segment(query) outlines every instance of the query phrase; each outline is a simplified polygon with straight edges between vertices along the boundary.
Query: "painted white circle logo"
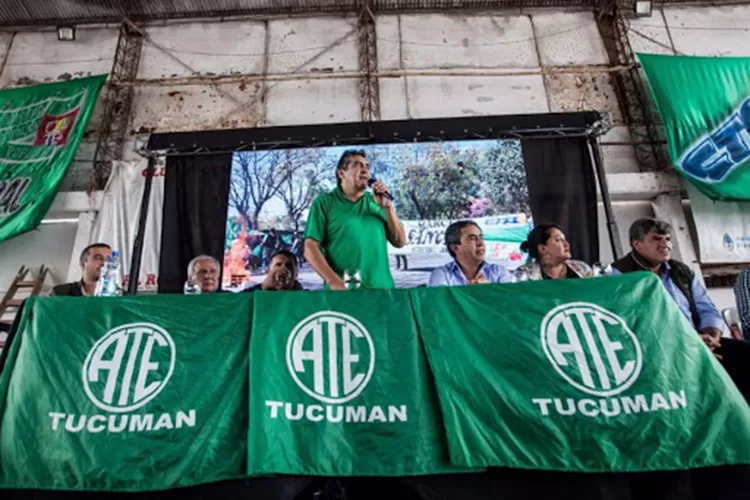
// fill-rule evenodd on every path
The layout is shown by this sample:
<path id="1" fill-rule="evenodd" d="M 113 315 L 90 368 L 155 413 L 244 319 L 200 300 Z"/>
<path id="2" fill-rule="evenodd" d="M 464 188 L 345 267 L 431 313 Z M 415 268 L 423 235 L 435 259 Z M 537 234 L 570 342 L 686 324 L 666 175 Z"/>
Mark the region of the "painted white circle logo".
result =
<path id="1" fill-rule="evenodd" d="M 84 362 L 82 373 L 84 390 L 91 401 L 98 407 L 107 411 L 120 413 L 138 409 L 152 400 L 163 390 L 173 373 L 176 352 L 173 340 L 163 328 L 150 323 L 134 323 L 116 327 L 108 332 L 96 342 L 89 352 Z"/>
<path id="2" fill-rule="evenodd" d="M 310 315 L 297 324 L 288 338 L 286 349 L 286 362 L 292 378 L 303 391 L 320 401 L 331 404 L 345 403 L 359 395 L 370 381 L 374 369 L 375 359 L 375 350 L 370 334 L 361 323 L 351 316 L 338 312 L 324 311 Z"/>
<path id="3" fill-rule="evenodd" d="M 541 341 L 544 352 L 554 368 L 565 380 L 578 389 L 589 394 L 605 397 L 617 394 L 625 390 L 633 384 L 641 371 L 642 363 L 642 351 L 637 338 L 621 317 L 597 305 L 583 302 L 563 304 L 549 311 L 542 321 L 541 330 Z"/>

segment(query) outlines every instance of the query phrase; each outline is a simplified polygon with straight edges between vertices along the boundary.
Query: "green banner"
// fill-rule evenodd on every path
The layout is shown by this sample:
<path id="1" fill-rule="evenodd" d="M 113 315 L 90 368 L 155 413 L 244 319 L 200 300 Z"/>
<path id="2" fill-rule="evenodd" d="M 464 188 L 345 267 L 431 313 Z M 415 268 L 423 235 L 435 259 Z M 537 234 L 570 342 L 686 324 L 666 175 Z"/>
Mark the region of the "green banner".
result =
<path id="1" fill-rule="evenodd" d="M 137 491 L 167 489 L 245 476 L 247 417 L 247 352 L 252 300 L 241 300 L 228 294 L 212 296 L 179 296 L 103 298 L 32 298 L 27 301 L 18 335 L 12 344 L 0 384 L 0 486 L 8 488 L 31 488 L 103 491 Z"/>
<path id="2" fill-rule="evenodd" d="M 428 370 L 412 311 L 409 290 L 363 290 L 350 292 L 255 293 L 256 311 L 285 311 L 281 314 L 255 314 L 250 352 L 250 427 L 248 439 L 248 466 L 250 474 L 287 474 L 350 476 L 405 476 L 467 471 L 450 465 L 432 377 Z"/>
<path id="3" fill-rule="evenodd" d="M 414 307 L 437 386 L 452 463 L 469 467 L 497 467 L 592 472 L 627 472 L 680 469 L 750 463 L 750 409 L 726 373 L 700 339 L 654 274 L 639 273 L 588 280 L 531 282 L 494 286 L 414 290 Z"/>
<path id="4" fill-rule="evenodd" d="M 750 200 L 750 58 L 674 56 L 639 54 L 638 58 L 646 75 L 651 91 L 664 123 L 672 164 L 699 189 L 710 198 L 721 200 Z"/>
<path id="5" fill-rule="evenodd" d="M 702 343 L 655 275 L 634 273 L 624 276 L 450 288 L 305 292 L 104 298 L 33 298 L 28 301 L 0 378 L 0 488 L 112 491 L 145 491 L 196 485 L 225 479 L 278 474 L 333 476 L 400 476 L 471 472 L 488 467 L 593 472 L 662 471 L 750 463 L 750 409 L 712 353 Z"/>
<path id="6" fill-rule="evenodd" d="M 0 179 L 0 241 L 8 239 L 37 227 L 48 210 L 74 157 L 107 75 L 92 77 L 62 82 L 0 91 Z"/>

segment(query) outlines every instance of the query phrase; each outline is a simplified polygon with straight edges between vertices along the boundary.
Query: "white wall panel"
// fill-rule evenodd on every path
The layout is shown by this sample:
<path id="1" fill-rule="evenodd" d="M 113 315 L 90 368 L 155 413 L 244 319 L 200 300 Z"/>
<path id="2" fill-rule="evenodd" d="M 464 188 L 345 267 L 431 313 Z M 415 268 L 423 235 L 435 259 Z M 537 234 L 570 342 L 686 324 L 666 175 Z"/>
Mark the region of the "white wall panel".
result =
<path id="1" fill-rule="evenodd" d="M 750 56 L 750 4 L 740 6 L 714 7 L 699 7 L 679 9 L 665 9 L 664 12 L 673 41 L 678 52 L 689 55 L 712 56 Z"/>
<path id="2" fill-rule="evenodd" d="M 137 88 L 134 99 L 131 129 L 136 133 L 243 128 L 257 126 L 262 123 L 263 112 L 260 99 L 261 82 L 250 83 L 229 83 L 212 85 L 142 86 Z"/>
<path id="3" fill-rule="evenodd" d="M 0 295 L 4 294 L 7 290 L 19 269 L 23 264 L 35 271 L 43 264 L 51 268 L 45 283 L 45 292 L 50 290 L 52 286 L 66 282 L 71 253 L 76 232 L 77 224 L 73 223 L 62 223 L 60 224 L 44 224 L 37 229 L 0 243 Z"/>
<path id="4" fill-rule="evenodd" d="M 387 70 L 395 70 L 400 68 L 401 46 L 399 27 L 399 20 L 400 16 L 394 15 L 386 15 L 376 17 L 376 29 L 378 60 L 378 68 L 380 71 Z"/>
<path id="5" fill-rule="evenodd" d="M 408 110 L 408 105 L 406 95 L 406 79 L 402 77 L 400 78 L 379 78 L 381 120 L 404 120 L 409 119 Z"/>
<path id="6" fill-rule="evenodd" d="M 538 67 L 538 62 L 530 19 L 525 16 L 464 15 L 422 14 L 401 16 L 401 42 L 405 68 L 414 69 L 443 68 L 521 68 Z"/>
<path id="7" fill-rule="evenodd" d="M 529 76 L 493 77 L 409 77 L 408 82 L 410 106 L 413 118 L 428 118 L 535 113 L 546 113 L 548 109 L 542 77 L 538 75 Z"/>
<path id="8" fill-rule="evenodd" d="M 608 60 L 607 54 L 592 12 L 553 12 L 555 13 L 533 14 L 532 19 L 539 49 L 542 65 L 549 66 L 582 65 L 607 64 Z"/>
<path id="9" fill-rule="evenodd" d="M 113 28 L 78 28 L 76 32 L 76 40 L 72 42 L 58 42 L 56 31 L 28 32 L 18 32 L 15 36 L 0 79 L 0 85 L 26 85 L 61 80 L 107 73 L 111 70 L 118 37 L 118 30 Z"/>
<path id="10" fill-rule="evenodd" d="M 271 85 L 268 96 L 267 126 L 273 126 L 315 124 L 361 121 L 358 83 L 356 79 L 330 79 L 325 80 L 289 81 L 275 82 Z"/>
<path id="11" fill-rule="evenodd" d="M 356 27 L 356 20 L 352 18 L 300 18 L 269 21 L 269 73 L 280 73 L 358 71 L 358 57 Z"/>
<path id="12" fill-rule="evenodd" d="M 203 22 L 186 23 L 148 27 L 147 32 L 150 40 L 144 42 L 139 69 L 139 78 L 145 79 L 179 77 L 198 75 L 222 75 L 239 73 L 250 74 L 262 74 L 265 48 L 265 22 L 244 21 L 207 23 Z"/>
<path id="13" fill-rule="evenodd" d="M 628 39 L 634 53 L 661 54 L 671 55 L 674 53 L 672 49 L 666 24 L 660 10 L 654 10 L 651 17 L 635 18 L 629 20 L 629 24 Z"/>

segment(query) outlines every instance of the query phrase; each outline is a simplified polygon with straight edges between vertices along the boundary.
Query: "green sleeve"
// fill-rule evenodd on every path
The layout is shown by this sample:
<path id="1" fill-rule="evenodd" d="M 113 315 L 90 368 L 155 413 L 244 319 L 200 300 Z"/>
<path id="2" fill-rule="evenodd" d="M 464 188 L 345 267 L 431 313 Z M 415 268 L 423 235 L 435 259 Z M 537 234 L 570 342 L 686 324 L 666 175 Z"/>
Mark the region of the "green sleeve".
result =
<path id="1" fill-rule="evenodd" d="M 306 225 L 304 237 L 305 239 L 309 238 L 315 240 L 322 245 L 325 241 L 327 216 L 326 218 L 326 210 L 324 209 L 322 195 L 313 201 L 311 208 L 310 208 Z"/>

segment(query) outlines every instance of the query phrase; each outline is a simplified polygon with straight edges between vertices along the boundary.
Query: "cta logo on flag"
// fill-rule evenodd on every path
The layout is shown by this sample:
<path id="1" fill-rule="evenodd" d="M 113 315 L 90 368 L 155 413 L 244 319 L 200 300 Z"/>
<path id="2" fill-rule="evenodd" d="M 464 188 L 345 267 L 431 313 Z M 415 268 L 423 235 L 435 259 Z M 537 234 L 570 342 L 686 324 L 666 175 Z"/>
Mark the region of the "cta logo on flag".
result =
<path id="1" fill-rule="evenodd" d="M 290 333 L 286 343 L 286 364 L 290 375 L 296 386 L 308 396 L 327 405 L 296 403 L 266 400 L 266 405 L 270 410 L 270 419 L 283 417 L 291 421 L 304 419 L 314 422 L 326 421 L 333 423 L 379 422 L 388 423 L 407 421 L 407 405 L 341 406 L 360 396 L 371 381 L 375 370 L 376 351 L 372 336 L 361 322 L 350 315 L 333 311 L 321 311 L 312 314 L 299 321 Z"/>
<path id="2" fill-rule="evenodd" d="M 64 421 L 64 429 L 69 432 L 87 431 L 93 433 L 107 431 L 111 433 L 168 430 L 196 426 L 196 410 L 167 412 L 157 415 L 151 413 L 141 414 L 130 413 L 147 405 L 163 392 L 175 370 L 176 348 L 173 339 L 166 330 L 152 323 L 132 323 L 113 328 L 95 342 L 89 351 L 82 366 L 82 380 L 83 390 L 92 404 L 111 415 L 91 415 L 91 411 L 83 411 L 81 415 L 65 412 L 50 412 L 52 430 L 57 431 Z"/>
<path id="3" fill-rule="evenodd" d="M 546 314 L 541 323 L 540 333 L 541 347 L 554 370 L 570 385 L 587 394 L 599 397 L 599 399 L 581 399 L 554 397 L 548 398 L 535 398 L 530 401 L 537 405 L 542 416 L 550 416 L 550 406 L 560 415 L 567 416 L 578 414 L 588 417 L 616 417 L 622 414 L 634 414 L 664 410 L 675 410 L 687 407 L 687 398 L 684 390 L 663 393 L 624 395 L 636 382 L 644 364 L 644 357 L 637 337 L 622 317 L 595 304 L 586 302 L 572 302 L 555 307 Z"/>

